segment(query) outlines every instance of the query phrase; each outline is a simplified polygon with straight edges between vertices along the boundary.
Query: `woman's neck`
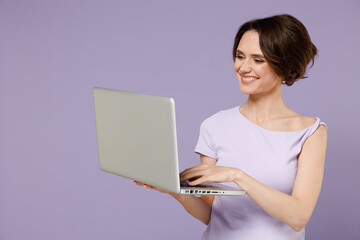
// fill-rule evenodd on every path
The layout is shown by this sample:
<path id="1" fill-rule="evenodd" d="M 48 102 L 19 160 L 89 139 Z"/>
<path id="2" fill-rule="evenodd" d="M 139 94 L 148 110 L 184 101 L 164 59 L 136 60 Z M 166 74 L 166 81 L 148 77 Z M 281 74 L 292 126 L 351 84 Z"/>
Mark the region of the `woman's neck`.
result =
<path id="1" fill-rule="evenodd" d="M 281 86 L 274 88 L 274 90 L 270 92 L 258 94 L 249 95 L 248 99 L 245 104 L 241 108 L 241 113 L 248 118 L 256 122 L 262 123 L 275 118 L 283 116 L 287 114 L 291 111 L 285 104 L 282 97 L 281 90 Z"/>

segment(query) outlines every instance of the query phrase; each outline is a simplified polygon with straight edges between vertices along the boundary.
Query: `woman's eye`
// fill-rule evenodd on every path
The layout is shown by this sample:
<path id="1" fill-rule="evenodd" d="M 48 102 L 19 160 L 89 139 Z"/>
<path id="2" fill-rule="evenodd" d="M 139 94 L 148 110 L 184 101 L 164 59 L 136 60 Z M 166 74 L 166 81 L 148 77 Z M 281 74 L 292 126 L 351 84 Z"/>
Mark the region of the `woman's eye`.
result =
<path id="1" fill-rule="evenodd" d="M 245 58 L 244 57 L 240 55 L 237 55 L 236 58 L 241 59 Z"/>
<path id="2" fill-rule="evenodd" d="M 261 63 L 266 62 L 264 60 L 256 59 L 255 60 L 256 63 Z"/>

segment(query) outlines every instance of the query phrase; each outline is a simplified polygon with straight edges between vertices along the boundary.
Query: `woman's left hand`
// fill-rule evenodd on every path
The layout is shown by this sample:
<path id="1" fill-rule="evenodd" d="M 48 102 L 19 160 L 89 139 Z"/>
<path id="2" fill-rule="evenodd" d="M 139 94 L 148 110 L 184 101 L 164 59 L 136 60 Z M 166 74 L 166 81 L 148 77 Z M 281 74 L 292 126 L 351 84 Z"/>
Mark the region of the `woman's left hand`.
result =
<path id="1" fill-rule="evenodd" d="M 190 168 L 187 169 L 180 173 L 180 180 L 183 181 L 190 180 L 189 185 L 196 185 L 200 184 L 204 182 L 232 182 L 234 181 L 239 170 L 239 169 L 228 167 L 208 165 L 206 164 L 200 164 L 200 165 Z"/>

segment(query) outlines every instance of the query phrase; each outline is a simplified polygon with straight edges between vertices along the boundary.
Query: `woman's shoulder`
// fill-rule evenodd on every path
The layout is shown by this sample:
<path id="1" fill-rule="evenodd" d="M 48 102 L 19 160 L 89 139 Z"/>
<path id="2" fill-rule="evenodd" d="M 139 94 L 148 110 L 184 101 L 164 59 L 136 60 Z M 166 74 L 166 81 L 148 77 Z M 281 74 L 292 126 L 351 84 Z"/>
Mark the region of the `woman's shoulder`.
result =
<path id="1" fill-rule="evenodd" d="M 237 106 L 238 107 L 229 108 L 231 109 L 220 110 L 214 113 L 209 117 L 206 119 L 204 120 L 208 120 L 212 121 L 211 120 L 215 121 L 215 119 L 220 118 L 225 118 L 233 116 L 239 113 L 237 112 L 239 107 Z"/>
<path id="2" fill-rule="evenodd" d="M 305 129 L 310 127 L 314 125 L 318 120 L 318 118 L 310 116 L 303 115 L 291 110 L 291 112 L 286 116 L 280 119 L 281 125 L 286 126 L 288 132 L 289 131 L 297 131 Z"/>
<path id="3" fill-rule="evenodd" d="M 267 124 L 263 126 L 263 125 L 256 123 L 260 126 L 264 128 L 269 129 L 276 131 L 294 132 L 306 129 L 316 124 L 319 118 L 310 116 L 303 115 L 294 111 L 288 108 L 287 111 L 285 111 L 279 116 L 273 119 Z M 241 115 L 239 111 L 239 106 L 219 111 L 215 113 L 203 121 L 209 123 L 207 124 L 213 126 L 220 121 L 222 123 L 227 123 L 233 119 L 237 119 Z"/>
<path id="4" fill-rule="evenodd" d="M 213 128 L 220 123 L 220 124 L 224 124 L 225 123 L 229 120 L 233 119 L 237 112 L 237 108 L 239 107 L 235 107 L 233 108 L 222 110 L 220 110 L 214 113 L 205 119 L 203 121 L 201 125 L 208 127 Z"/>

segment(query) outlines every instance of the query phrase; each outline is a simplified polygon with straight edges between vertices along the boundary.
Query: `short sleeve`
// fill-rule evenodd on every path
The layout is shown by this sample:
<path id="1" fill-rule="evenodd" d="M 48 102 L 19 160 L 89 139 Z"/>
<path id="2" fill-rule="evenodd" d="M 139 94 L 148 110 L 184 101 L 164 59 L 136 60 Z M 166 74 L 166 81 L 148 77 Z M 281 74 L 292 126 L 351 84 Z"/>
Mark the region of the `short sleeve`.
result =
<path id="1" fill-rule="evenodd" d="M 317 121 L 310 127 L 307 130 L 301 138 L 300 140 L 299 149 L 300 152 L 305 142 L 308 138 L 309 137 L 317 130 L 320 125 L 324 125 L 326 128 L 326 129 L 328 128 L 326 123 L 321 121 L 320 118 L 316 117 Z"/>
<path id="2" fill-rule="evenodd" d="M 217 159 L 216 148 L 215 150 L 214 142 L 214 138 L 213 140 L 214 135 L 215 125 L 216 115 L 214 115 L 209 118 L 203 121 L 200 127 L 200 131 L 198 141 L 194 151 L 197 153 L 216 159 Z"/>

